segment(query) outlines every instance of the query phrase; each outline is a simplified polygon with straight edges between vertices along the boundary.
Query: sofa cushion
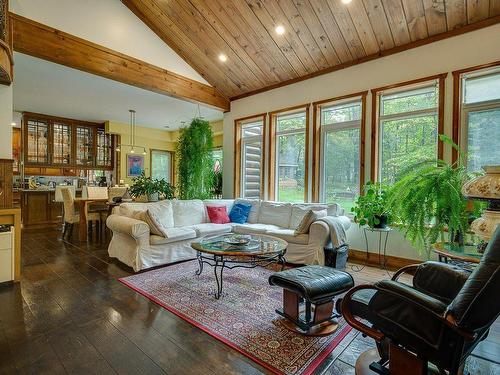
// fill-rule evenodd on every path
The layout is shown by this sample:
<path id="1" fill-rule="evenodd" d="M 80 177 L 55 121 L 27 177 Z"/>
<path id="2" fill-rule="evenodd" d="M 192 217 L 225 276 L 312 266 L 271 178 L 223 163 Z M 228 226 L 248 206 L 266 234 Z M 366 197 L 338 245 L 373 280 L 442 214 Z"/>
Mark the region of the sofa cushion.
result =
<path id="1" fill-rule="evenodd" d="M 257 223 L 258 223 L 261 201 L 258 199 L 246 199 L 238 198 L 240 199 L 236 199 L 234 203 L 241 203 L 249 205 L 253 206 L 252 207 L 249 214 L 247 222 L 252 224 Z"/>
<path id="2" fill-rule="evenodd" d="M 233 226 L 234 225 L 229 223 L 225 224 L 203 223 L 205 224 L 200 224 L 194 225 L 190 227 L 196 231 L 198 237 L 227 233 L 231 232 Z"/>
<path id="3" fill-rule="evenodd" d="M 243 224 L 247 222 L 252 206 L 248 204 L 240 203 L 235 203 L 229 214 L 230 221 L 234 223 Z"/>
<path id="4" fill-rule="evenodd" d="M 291 229 L 271 229 L 273 230 L 269 230 L 264 234 L 277 237 L 286 241 L 290 243 L 298 244 L 302 244 L 304 245 L 309 243 L 309 234 L 305 234 L 295 235 L 295 231 Z"/>
<path id="5" fill-rule="evenodd" d="M 203 201 L 205 207 L 210 206 L 224 206 L 226 207 L 226 211 L 228 214 L 231 210 L 234 203 L 234 199 L 208 199 Z M 205 222 L 209 222 L 208 212 L 206 218 Z"/>
<path id="6" fill-rule="evenodd" d="M 225 224 L 230 222 L 230 220 L 227 211 L 226 206 L 206 206 L 206 208 L 208 216 L 210 223 L 219 224 Z"/>
<path id="7" fill-rule="evenodd" d="M 150 235 L 150 245 L 158 245 L 176 242 L 179 241 L 192 239 L 197 237 L 196 231 L 192 228 L 168 228 L 165 232 L 167 237 L 163 237 L 155 235 Z"/>
<path id="8" fill-rule="evenodd" d="M 234 233 L 241 234 L 266 234 L 267 231 L 272 230 L 276 230 L 285 229 L 274 225 L 257 223 L 253 224 L 245 223 L 247 224 L 236 225 L 234 226 L 233 231 Z"/>
<path id="9" fill-rule="evenodd" d="M 183 227 L 197 224 L 201 224 L 206 222 L 206 214 L 204 202 L 200 200 L 173 200 L 172 203 L 173 208 L 174 226 L 177 227 Z"/>
<path id="10" fill-rule="evenodd" d="M 304 234 L 309 232 L 309 229 L 312 224 L 313 223 L 319 219 L 327 216 L 327 210 L 321 210 L 317 211 L 309 210 L 303 218 L 295 230 L 295 234 L 297 235 Z"/>
<path id="11" fill-rule="evenodd" d="M 316 211 L 327 210 L 328 213 L 328 205 L 324 204 L 293 204 L 292 207 L 289 228 L 295 230 L 301 222 L 303 218 L 308 212 L 310 210 Z"/>
<path id="12" fill-rule="evenodd" d="M 274 202 L 263 201 L 261 204 L 259 218 L 258 222 L 264 224 L 269 224 L 278 226 L 284 228 L 289 228 L 292 206 L 290 203 L 286 203 Z"/>

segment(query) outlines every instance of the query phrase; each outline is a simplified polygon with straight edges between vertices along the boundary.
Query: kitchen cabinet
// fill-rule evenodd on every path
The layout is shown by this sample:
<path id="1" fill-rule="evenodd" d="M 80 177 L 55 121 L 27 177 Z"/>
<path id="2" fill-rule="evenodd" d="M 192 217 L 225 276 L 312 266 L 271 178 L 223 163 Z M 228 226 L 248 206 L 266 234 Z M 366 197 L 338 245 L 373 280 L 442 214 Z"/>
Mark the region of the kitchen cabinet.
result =
<path id="1" fill-rule="evenodd" d="M 23 113 L 23 122 L 24 155 L 21 157 L 24 161 L 25 174 L 35 174 L 27 171 L 42 170 L 51 171 L 51 175 L 64 175 L 65 171 L 71 170 L 73 175 L 76 169 L 94 169 L 109 170 L 113 169 L 115 153 L 114 148 L 115 136 L 105 133 L 104 124 L 94 123 L 31 113 Z M 57 170 L 62 170 L 58 174 Z"/>
<path id="2" fill-rule="evenodd" d="M 11 130 L 13 130 L 12 135 L 12 157 L 14 161 L 13 164 L 13 173 L 15 174 L 19 174 L 20 172 L 21 150 L 21 129 L 16 127 Z"/>
<path id="3" fill-rule="evenodd" d="M 43 227 L 49 225 L 62 223 L 62 203 L 54 202 L 55 198 L 55 190 L 23 190 L 21 198 L 22 219 L 24 227 Z"/>

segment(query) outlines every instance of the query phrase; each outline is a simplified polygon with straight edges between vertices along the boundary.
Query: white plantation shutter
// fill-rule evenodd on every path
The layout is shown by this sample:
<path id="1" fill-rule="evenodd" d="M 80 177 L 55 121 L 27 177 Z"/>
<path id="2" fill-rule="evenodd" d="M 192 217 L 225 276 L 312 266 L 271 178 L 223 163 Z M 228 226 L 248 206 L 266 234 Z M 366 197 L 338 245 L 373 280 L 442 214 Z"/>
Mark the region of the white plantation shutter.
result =
<path id="1" fill-rule="evenodd" d="M 241 182 L 241 196 L 244 198 L 260 198 L 261 184 L 263 164 L 262 155 L 262 141 L 263 125 L 262 121 L 242 125 L 242 129 L 241 156 L 242 167 Z"/>

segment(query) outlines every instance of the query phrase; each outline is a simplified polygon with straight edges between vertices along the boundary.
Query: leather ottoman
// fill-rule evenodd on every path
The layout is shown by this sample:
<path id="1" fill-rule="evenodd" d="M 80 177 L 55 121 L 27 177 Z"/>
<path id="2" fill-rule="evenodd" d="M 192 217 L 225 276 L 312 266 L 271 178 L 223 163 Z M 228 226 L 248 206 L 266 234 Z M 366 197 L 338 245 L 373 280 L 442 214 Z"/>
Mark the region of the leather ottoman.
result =
<path id="1" fill-rule="evenodd" d="M 269 278 L 269 284 L 283 288 L 283 308 L 275 311 L 286 319 L 284 323 L 287 328 L 303 334 L 312 335 L 325 335 L 333 333 L 338 327 L 336 318 L 340 316 L 334 312 L 334 297 L 347 291 L 354 286 L 354 280 L 349 273 L 324 266 L 310 265 L 274 273 Z"/>

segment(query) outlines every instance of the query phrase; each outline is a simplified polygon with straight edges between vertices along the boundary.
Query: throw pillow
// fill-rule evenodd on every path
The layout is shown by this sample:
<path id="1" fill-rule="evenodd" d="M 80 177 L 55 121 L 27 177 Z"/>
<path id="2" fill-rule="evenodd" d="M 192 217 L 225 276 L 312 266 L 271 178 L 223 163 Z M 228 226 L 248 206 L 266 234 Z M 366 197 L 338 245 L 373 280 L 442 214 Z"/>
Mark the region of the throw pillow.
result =
<path id="1" fill-rule="evenodd" d="M 207 206 L 207 212 L 211 223 L 220 224 L 225 224 L 230 222 L 230 219 L 227 213 L 227 211 L 226 206 Z"/>
<path id="2" fill-rule="evenodd" d="M 252 206 L 253 205 L 248 205 L 240 203 L 235 203 L 229 214 L 230 221 L 234 223 L 243 224 L 247 222 Z"/>
<path id="3" fill-rule="evenodd" d="M 327 216 L 327 210 L 321 210 L 317 211 L 309 210 L 304 216 L 302 220 L 295 230 L 295 235 L 305 234 L 309 232 L 309 229 L 312 224 L 313 223 L 319 219 Z"/>

